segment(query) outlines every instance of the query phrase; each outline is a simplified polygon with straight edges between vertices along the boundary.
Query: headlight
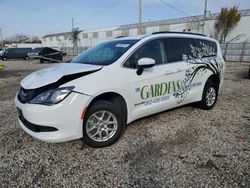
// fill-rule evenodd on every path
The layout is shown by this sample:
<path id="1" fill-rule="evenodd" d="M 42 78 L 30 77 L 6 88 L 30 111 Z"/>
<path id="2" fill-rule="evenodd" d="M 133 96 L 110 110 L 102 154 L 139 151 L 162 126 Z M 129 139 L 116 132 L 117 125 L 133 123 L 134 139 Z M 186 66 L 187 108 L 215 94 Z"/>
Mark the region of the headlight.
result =
<path id="1" fill-rule="evenodd" d="M 73 86 L 69 87 L 66 87 L 54 89 L 43 92 L 35 97 L 31 102 L 33 104 L 40 104 L 51 105 L 56 104 L 62 101 L 63 100 L 71 93 L 74 88 Z"/>

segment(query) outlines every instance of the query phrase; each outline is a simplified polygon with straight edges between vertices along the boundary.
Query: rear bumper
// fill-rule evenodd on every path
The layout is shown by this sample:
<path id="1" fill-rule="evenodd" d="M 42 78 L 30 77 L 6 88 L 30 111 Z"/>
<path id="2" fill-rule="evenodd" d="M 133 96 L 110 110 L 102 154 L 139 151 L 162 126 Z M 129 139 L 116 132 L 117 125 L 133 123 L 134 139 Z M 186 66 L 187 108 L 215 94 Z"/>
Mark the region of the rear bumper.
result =
<path id="1" fill-rule="evenodd" d="M 39 105 L 35 104 L 24 104 L 20 103 L 16 96 L 15 101 L 17 108 L 21 110 L 18 120 L 21 127 L 29 134 L 33 137 L 43 141 L 50 142 L 62 142 L 82 138 L 82 121 L 81 116 L 84 109 L 88 104 L 91 99 L 90 96 L 80 94 L 72 92 L 69 96 L 60 103 L 52 106 Z"/>

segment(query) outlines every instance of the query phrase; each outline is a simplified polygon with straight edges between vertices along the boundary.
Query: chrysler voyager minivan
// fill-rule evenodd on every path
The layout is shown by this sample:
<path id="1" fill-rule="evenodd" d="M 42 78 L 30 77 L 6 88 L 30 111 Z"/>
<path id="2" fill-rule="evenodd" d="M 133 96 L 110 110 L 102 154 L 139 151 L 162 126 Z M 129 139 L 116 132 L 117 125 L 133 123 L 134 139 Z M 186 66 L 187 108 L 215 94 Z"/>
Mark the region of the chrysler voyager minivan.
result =
<path id="1" fill-rule="evenodd" d="M 82 138 L 86 144 L 92 147 L 103 147 L 115 143 L 120 137 L 125 129 L 126 125 L 137 119 L 190 103 L 197 103 L 202 109 L 209 110 L 215 106 L 220 88 L 223 82 L 224 72 L 224 62 L 219 44 L 216 40 L 198 34 L 184 33 L 151 33 L 151 35 L 121 38 L 102 43 L 87 50 L 73 59 L 70 63 L 63 63 L 32 73 L 22 80 L 15 101 L 19 114 L 19 122 L 21 126 L 27 133 L 40 140 L 51 142 L 62 142 Z"/>

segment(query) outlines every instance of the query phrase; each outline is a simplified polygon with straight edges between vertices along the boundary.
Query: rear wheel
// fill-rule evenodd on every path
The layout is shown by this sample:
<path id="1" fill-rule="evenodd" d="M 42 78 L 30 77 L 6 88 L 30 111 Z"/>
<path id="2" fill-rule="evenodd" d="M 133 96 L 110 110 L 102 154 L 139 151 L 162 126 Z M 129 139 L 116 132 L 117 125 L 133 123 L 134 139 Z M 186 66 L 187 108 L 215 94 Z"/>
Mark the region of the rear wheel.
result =
<path id="1" fill-rule="evenodd" d="M 218 93 L 218 88 L 217 84 L 216 84 L 210 80 L 208 80 L 204 88 L 202 100 L 198 103 L 198 105 L 201 109 L 208 110 L 213 109 L 213 108 L 215 105 L 217 101 Z"/>
<path id="2" fill-rule="evenodd" d="M 29 56 L 27 56 L 26 55 L 25 60 L 29 60 Z"/>
<path id="3" fill-rule="evenodd" d="M 84 118 L 83 125 L 83 139 L 85 143 L 89 146 L 98 148 L 108 146 L 114 144 L 121 136 L 125 128 L 125 124 L 120 110 L 113 103 L 106 101 L 97 101 L 91 106 L 90 107 L 86 114 Z"/>
<path id="4" fill-rule="evenodd" d="M 5 57 L 2 58 L 4 62 L 5 61 L 8 59 Z"/>

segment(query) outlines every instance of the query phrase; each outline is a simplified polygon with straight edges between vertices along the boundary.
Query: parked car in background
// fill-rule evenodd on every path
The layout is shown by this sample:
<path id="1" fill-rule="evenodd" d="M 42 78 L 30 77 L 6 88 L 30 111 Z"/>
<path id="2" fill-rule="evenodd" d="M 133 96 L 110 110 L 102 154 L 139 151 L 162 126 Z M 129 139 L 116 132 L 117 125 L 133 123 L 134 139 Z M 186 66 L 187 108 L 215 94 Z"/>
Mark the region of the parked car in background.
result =
<path id="1" fill-rule="evenodd" d="M 250 68 L 249 66 L 248 75 L 249 80 L 250 78 Z"/>
<path id="2" fill-rule="evenodd" d="M 0 57 L 1 55 L 4 51 L 5 49 L 4 48 L 0 48 Z M 3 64 L 0 63 L 0 71 L 3 70 L 3 66 L 4 68 Z"/>
<path id="3" fill-rule="evenodd" d="M 8 48 L 4 50 L 3 51 L 0 55 L 0 58 L 5 61 L 5 60 L 10 59 L 27 59 L 25 60 L 29 59 L 28 53 L 32 51 L 32 48 Z"/>
<path id="4" fill-rule="evenodd" d="M 5 49 L 4 48 L 0 48 L 0 56 L 4 51 Z"/>
<path id="5" fill-rule="evenodd" d="M 28 54 L 29 57 L 35 59 L 40 59 L 40 62 L 43 63 L 45 61 L 55 62 L 59 62 L 63 61 L 63 56 L 64 56 L 67 54 L 60 51 L 56 50 L 52 48 L 46 47 L 38 47 L 40 48 L 35 48 L 29 53 Z"/>

